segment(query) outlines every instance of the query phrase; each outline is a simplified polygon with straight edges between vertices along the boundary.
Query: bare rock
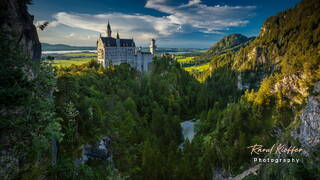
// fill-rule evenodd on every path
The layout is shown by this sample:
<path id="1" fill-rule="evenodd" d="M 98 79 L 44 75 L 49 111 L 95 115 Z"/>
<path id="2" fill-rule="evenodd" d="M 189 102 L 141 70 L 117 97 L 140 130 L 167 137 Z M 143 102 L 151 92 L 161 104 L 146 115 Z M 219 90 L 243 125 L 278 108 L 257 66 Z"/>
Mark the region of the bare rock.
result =
<path id="1" fill-rule="evenodd" d="M 34 17 L 29 14 L 27 10 L 27 6 L 25 1 L 17 0 L 2 0 L 0 4 L 0 28 L 14 34 L 11 34 L 17 38 L 23 49 L 24 53 L 30 57 L 34 61 L 40 60 L 41 56 L 41 44 L 39 40 L 36 28 L 33 23 Z M 7 35 L 10 36 L 10 34 Z"/>
<path id="2" fill-rule="evenodd" d="M 85 145 L 81 147 L 82 155 L 82 157 L 76 160 L 74 164 L 79 165 L 88 161 L 89 160 L 95 160 L 104 161 L 111 160 L 112 156 L 111 157 L 110 145 L 111 141 L 110 138 L 106 137 L 104 137 L 99 141 L 93 144 L 91 144 Z"/>
<path id="3" fill-rule="evenodd" d="M 291 75 L 290 75 L 283 77 L 283 79 L 275 84 L 274 88 L 272 93 L 275 93 L 279 91 L 283 93 L 283 95 L 292 101 L 293 103 L 302 104 L 305 102 L 305 98 L 309 96 L 308 89 L 304 84 L 305 78 L 303 75 L 295 74 Z"/>
<path id="4" fill-rule="evenodd" d="M 316 146 L 320 141 L 320 96 L 310 96 L 308 99 L 307 105 L 304 110 L 303 110 L 300 118 L 301 120 L 300 126 L 296 129 L 298 130 L 292 132 L 292 136 L 299 140 L 299 142 L 304 146 L 302 147 L 310 148 Z M 319 83 L 316 83 L 314 88 L 314 92 L 319 92 L 320 81 Z"/>

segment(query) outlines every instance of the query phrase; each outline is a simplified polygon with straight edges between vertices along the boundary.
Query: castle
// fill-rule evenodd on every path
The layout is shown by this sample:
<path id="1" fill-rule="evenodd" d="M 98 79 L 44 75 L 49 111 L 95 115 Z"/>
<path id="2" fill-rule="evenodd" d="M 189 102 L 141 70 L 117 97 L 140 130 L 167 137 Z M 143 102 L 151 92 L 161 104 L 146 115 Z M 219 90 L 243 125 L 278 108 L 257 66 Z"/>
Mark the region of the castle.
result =
<path id="1" fill-rule="evenodd" d="M 102 37 L 101 34 L 97 42 L 97 56 L 98 62 L 102 64 L 105 67 L 111 65 L 119 65 L 122 63 L 128 63 L 131 67 L 135 68 L 140 71 L 148 71 L 149 68 L 152 62 L 152 60 L 156 50 L 155 40 L 153 38 L 151 41 L 150 48 L 150 52 L 142 52 L 141 48 L 136 49 L 135 43 L 133 39 L 121 39 L 118 32 L 116 38 L 113 38 L 110 23 L 108 22 L 106 34 L 106 37 Z"/>

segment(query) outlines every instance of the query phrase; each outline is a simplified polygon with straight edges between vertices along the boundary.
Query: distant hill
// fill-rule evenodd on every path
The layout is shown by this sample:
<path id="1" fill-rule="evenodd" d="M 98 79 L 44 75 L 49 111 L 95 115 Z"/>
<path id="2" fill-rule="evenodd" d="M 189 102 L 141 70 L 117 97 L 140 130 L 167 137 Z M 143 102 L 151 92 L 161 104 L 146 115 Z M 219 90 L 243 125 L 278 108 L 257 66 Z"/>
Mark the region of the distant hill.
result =
<path id="1" fill-rule="evenodd" d="M 62 44 L 54 44 L 42 43 L 42 51 L 52 51 L 69 50 L 96 50 L 96 47 L 92 47 L 80 46 L 73 46 Z"/>
<path id="2" fill-rule="evenodd" d="M 211 47 L 208 50 L 206 54 L 209 55 L 218 55 L 226 52 L 230 50 L 232 51 L 236 51 L 245 46 L 255 38 L 253 37 L 249 38 L 243 35 L 239 34 L 230 34 L 232 35 L 225 36 Z"/>

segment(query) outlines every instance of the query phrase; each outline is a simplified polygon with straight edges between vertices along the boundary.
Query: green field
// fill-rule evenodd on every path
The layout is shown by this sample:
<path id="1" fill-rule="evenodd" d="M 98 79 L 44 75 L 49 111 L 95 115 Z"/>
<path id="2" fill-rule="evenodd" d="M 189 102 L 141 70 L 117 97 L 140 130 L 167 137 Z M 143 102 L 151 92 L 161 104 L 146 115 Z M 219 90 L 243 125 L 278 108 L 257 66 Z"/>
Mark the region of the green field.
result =
<path id="1" fill-rule="evenodd" d="M 53 60 L 52 63 L 53 66 L 66 67 L 74 64 L 75 65 L 81 65 L 90 61 L 92 61 L 90 60 L 94 58 L 72 58 L 69 60 Z"/>
<path id="2" fill-rule="evenodd" d="M 193 61 L 195 57 L 189 57 L 177 56 L 176 58 L 178 63 L 183 64 L 189 63 Z"/>
<path id="3" fill-rule="evenodd" d="M 207 63 L 202 63 L 200 61 L 195 60 L 195 57 L 178 56 L 176 56 L 176 61 L 182 65 L 189 64 L 194 64 L 192 65 L 187 67 L 183 67 L 183 69 L 189 72 L 196 71 L 201 72 L 207 70 L 208 70 L 209 66 L 209 62 Z M 200 65 L 199 65 L 196 63 L 201 63 Z"/>
<path id="4" fill-rule="evenodd" d="M 53 66 L 60 67 L 65 67 L 73 65 L 81 65 L 90 61 L 93 59 L 96 59 L 97 54 L 95 53 L 84 52 L 82 53 L 67 53 L 59 55 L 55 55 L 55 54 L 49 56 L 52 56 L 56 59 L 52 60 L 48 60 Z"/>
<path id="5" fill-rule="evenodd" d="M 195 71 L 202 72 L 208 70 L 210 66 L 208 65 L 211 63 L 207 63 L 199 65 L 195 66 L 192 66 L 184 68 L 184 70 L 188 71 L 189 72 Z"/>
<path id="6" fill-rule="evenodd" d="M 210 66 L 210 62 L 200 61 L 198 57 L 197 60 L 195 56 L 190 56 L 192 57 L 186 56 L 181 55 L 179 56 L 175 56 L 176 61 L 180 64 L 183 69 L 188 72 L 195 77 L 198 81 L 203 82 L 205 79 L 200 76 L 198 76 L 200 72 L 201 73 L 204 72 L 208 70 L 209 70 Z"/>

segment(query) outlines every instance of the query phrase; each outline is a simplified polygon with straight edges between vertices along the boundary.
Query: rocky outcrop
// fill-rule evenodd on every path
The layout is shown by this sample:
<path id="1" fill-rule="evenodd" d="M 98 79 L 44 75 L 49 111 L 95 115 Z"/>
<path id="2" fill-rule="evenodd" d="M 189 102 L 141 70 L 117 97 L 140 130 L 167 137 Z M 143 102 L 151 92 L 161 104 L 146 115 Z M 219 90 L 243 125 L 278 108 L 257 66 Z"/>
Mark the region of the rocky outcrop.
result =
<path id="1" fill-rule="evenodd" d="M 234 180 L 241 180 L 248 176 L 252 174 L 255 175 L 257 175 L 257 171 L 261 168 L 262 164 L 258 164 L 252 167 L 247 170 L 246 170 L 240 174 L 233 178 L 231 179 Z"/>
<path id="2" fill-rule="evenodd" d="M 40 60 L 41 54 L 41 44 L 39 40 L 36 28 L 33 23 L 34 17 L 29 14 L 27 10 L 27 0 L 2 0 L 0 4 L 0 29 L 10 33 L 8 35 L 12 32 L 13 38 L 17 38 L 22 47 L 25 54 L 29 56 L 34 61 Z"/>
<path id="3" fill-rule="evenodd" d="M 262 166 L 262 164 L 258 164 L 244 171 L 240 174 L 234 177 L 229 176 L 231 175 L 226 175 L 225 172 L 224 172 L 220 169 L 215 169 L 214 172 L 213 180 L 241 180 L 248 176 L 252 174 L 255 175 L 257 175 L 257 173 Z"/>
<path id="4" fill-rule="evenodd" d="M 307 105 L 303 111 L 300 117 L 301 121 L 300 125 L 297 129 L 297 130 L 292 132 L 292 136 L 299 140 L 303 147 L 308 148 L 315 147 L 320 141 L 320 95 L 316 95 L 320 93 L 320 81 L 315 84 L 315 85 L 313 93 L 316 94 L 309 97 L 308 100 Z"/>
<path id="5" fill-rule="evenodd" d="M 8 40 L 13 42 L 17 40 L 21 46 L 23 50 L 23 52 L 33 60 L 36 61 L 40 60 L 41 52 L 41 45 L 37 33 L 36 28 L 33 24 L 33 16 L 30 15 L 27 10 L 27 4 L 28 0 L 1 0 L 0 5 L 0 28 L 2 39 Z M 1 146 L 0 155 L 0 179 L 12 179 L 16 178 L 20 172 L 20 170 L 27 166 L 26 158 L 20 158 L 25 156 L 21 153 L 17 154 L 12 146 L 17 140 L 10 133 L 6 133 L 6 127 L 2 127 L 3 132 L 1 133 L 0 142 Z M 10 116 L 20 115 L 25 110 L 19 106 L 15 108 L 10 108 L 8 112 L 5 108 L 0 110 L 1 116 L 6 117 L 10 114 Z M 23 67 L 23 70 L 26 74 L 28 80 L 34 79 L 35 75 L 33 71 L 30 67 Z M 15 84 L 15 86 L 19 86 L 22 84 Z M 7 43 L 3 41 L 2 45 Z M 8 59 L 11 60 L 9 54 Z M 11 66 L 6 68 L 12 68 Z M 4 88 L 7 88 L 5 84 Z"/>
<path id="6" fill-rule="evenodd" d="M 104 137 L 99 141 L 93 144 L 91 144 L 85 145 L 81 147 L 82 155 L 82 157 L 76 160 L 74 164 L 79 165 L 88 161 L 89 160 L 95 160 L 104 161 L 111 160 L 112 156 L 111 157 L 110 145 L 111 141 L 110 138 L 106 137 Z"/>
<path id="7" fill-rule="evenodd" d="M 250 84 L 246 83 L 243 83 L 242 81 L 242 77 L 240 73 L 237 78 L 237 89 L 242 91 L 250 88 Z"/>
<path id="8" fill-rule="evenodd" d="M 308 78 L 307 76 L 296 74 L 292 74 L 294 75 L 291 75 L 283 77 L 280 81 L 276 83 L 272 92 L 273 93 L 277 93 L 279 90 L 282 94 L 282 95 L 286 97 L 291 100 L 292 103 L 302 104 L 305 102 L 305 98 L 309 95 L 307 85 L 306 87 L 304 83 L 306 78 Z"/>

